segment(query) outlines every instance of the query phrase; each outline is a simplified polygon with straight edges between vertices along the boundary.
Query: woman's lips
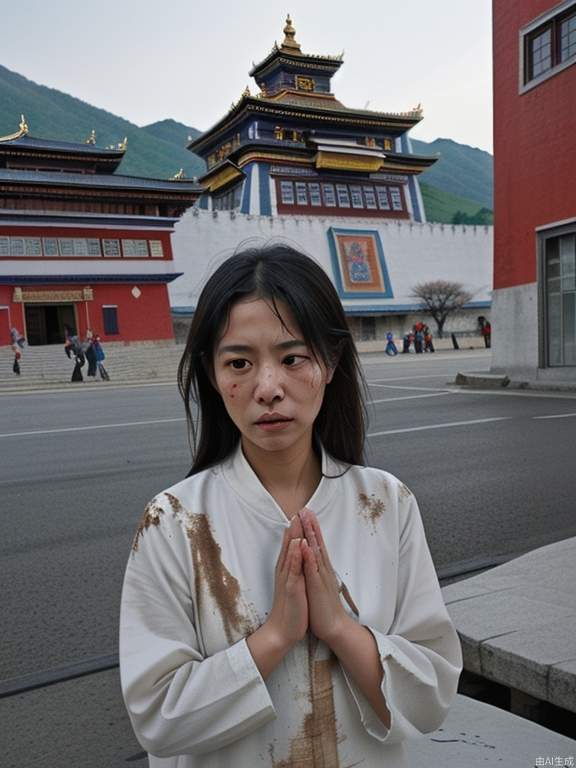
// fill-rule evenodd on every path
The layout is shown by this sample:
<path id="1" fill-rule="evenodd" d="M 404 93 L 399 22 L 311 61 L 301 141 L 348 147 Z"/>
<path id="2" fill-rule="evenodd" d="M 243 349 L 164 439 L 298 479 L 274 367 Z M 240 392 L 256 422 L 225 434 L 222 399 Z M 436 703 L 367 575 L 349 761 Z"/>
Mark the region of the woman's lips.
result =
<path id="1" fill-rule="evenodd" d="M 277 417 L 272 416 L 268 416 L 256 422 L 255 425 L 259 428 L 265 431 L 275 431 L 285 429 L 292 423 L 293 419 L 278 415 Z"/>

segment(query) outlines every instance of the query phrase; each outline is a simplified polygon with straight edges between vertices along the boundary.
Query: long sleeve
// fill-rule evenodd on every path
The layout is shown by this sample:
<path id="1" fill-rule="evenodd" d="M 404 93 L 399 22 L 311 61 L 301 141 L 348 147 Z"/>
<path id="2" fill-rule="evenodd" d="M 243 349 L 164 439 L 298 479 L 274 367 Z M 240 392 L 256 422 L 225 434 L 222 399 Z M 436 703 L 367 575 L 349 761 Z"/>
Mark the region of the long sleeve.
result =
<path id="1" fill-rule="evenodd" d="M 195 624 L 191 562 L 189 542 L 180 521 L 157 502 L 137 537 L 125 574 L 120 615 L 120 670 L 123 695 L 134 730 L 143 748 L 159 758 L 185 754 L 200 754 L 219 749 L 249 734 L 275 718 L 276 714 L 266 686 L 243 639 L 209 656 L 202 652 L 201 632 Z"/>
<path id="2" fill-rule="evenodd" d="M 375 627 L 368 626 L 376 641 L 384 673 L 381 689 L 391 715 L 391 727 L 387 730 L 356 685 L 348 678 L 348 684 L 356 701 L 364 727 L 375 738 L 384 743 L 392 744 L 433 731 L 442 723 L 456 693 L 459 676 L 462 668 L 462 658 L 459 640 L 444 604 L 417 504 L 413 495 L 400 502 L 400 524 L 397 599 L 394 620 L 388 632 L 384 633 Z"/>

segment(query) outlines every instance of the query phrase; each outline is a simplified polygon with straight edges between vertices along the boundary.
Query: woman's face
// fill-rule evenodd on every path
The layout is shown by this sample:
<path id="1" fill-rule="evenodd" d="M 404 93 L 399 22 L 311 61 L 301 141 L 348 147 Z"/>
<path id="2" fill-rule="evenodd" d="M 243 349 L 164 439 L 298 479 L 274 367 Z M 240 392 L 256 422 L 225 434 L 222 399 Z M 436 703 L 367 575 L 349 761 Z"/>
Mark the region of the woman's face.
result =
<path id="1" fill-rule="evenodd" d="M 322 405 L 326 384 L 330 382 L 333 372 L 317 361 L 304 339 L 301 331 L 287 305 L 280 300 L 275 303 L 283 321 L 278 317 L 269 301 L 252 297 L 234 304 L 230 312 L 229 321 L 215 347 L 213 361 L 213 382 L 222 399 L 230 417 L 241 433 L 244 447 L 251 445 L 265 450 L 276 451 L 285 450 L 297 445 L 311 445 L 313 424 Z"/>

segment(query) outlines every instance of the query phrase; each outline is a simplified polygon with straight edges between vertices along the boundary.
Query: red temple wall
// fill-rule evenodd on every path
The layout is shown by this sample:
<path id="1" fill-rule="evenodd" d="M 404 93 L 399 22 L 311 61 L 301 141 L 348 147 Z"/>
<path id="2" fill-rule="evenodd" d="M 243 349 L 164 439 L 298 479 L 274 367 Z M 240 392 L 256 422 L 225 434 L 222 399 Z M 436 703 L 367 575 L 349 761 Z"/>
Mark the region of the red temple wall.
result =
<path id="1" fill-rule="evenodd" d="M 88 327 L 101 336 L 103 341 L 152 341 L 174 339 L 167 285 L 163 284 L 134 283 L 128 284 L 92 284 L 93 300 L 75 302 L 75 308 L 79 335 L 84 339 Z M 13 302 L 14 286 L 0 285 L 0 307 L 6 307 L 10 309 L 0 309 L 0 345 L 10 344 L 10 327 L 16 327 L 22 332 L 26 331 L 23 303 Z M 118 334 L 108 335 L 104 334 L 103 305 L 117 305 Z M 84 287 L 79 284 L 43 285 L 39 283 L 32 286 L 24 286 L 24 290 L 49 292 L 78 290 Z M 132 289 L 137 285 L 141 293 L 139 298 L 132 296 Z"/>
<path id="2" fill-rule="evenodd" d="M 495 215 L 494 244 L 495 258 L 494 285 L 496 289 L 536 282 L 535 227 L 576 217 L 576 144 L 573 139 L 576 132 L 576 65 L 570 66 L 523 94 L 519 94 L 519 29 L 558 4 L 549 0 L 493 0 L 494 94 Z"/>

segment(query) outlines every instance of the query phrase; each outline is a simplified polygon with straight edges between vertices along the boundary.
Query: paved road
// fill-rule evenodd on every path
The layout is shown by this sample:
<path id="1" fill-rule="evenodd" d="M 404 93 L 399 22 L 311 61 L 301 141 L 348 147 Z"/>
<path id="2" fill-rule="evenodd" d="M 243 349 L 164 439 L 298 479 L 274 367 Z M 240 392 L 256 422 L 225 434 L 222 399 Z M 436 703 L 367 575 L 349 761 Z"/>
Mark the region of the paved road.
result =
<path id="1" fill-rule="evenodd" d="M 4 583 L 0 603 L 4 627 L 4 645 L 0 663 L 0 681 L 116 652 L 117 615 L 122 576 L 133 532 L 146 502 L 154 493 L 183 477 L 189 467 L 189 452 L 177 389 L 166 385 L 52 393 L 0 397 L 0 479 L 3 501 L 0 516 L 0 565 Z M 576 534 L 573 446 L 576 435 L 576 397 L 518 393 L 475 393 L 458 391 L 447 384 L 458 370 L 487 371 L 490 359 L 484 351 L 389 359 L 370 355 L 363 358 L 371 396 L 368 461 L 401 477 L 417 493 L 433 554 L 439 567 L 519 552 Z M 62 694 L 62 684 L 2 701 L 10 705 L 25 721 L 59 705 L 45 703 Z M 124 727 L 114 673 L 104 673 L 63 685 L 70 687 L 69 706 L 86 690 L 88 680 L 110 681 L 103 699 L 110 700 L 111 728 Z M 68 765 L 122 765 L 139 750 L 134 741 L 109 762 L 99 763 L 86 749 Z M 17 768 L 49 764 L 28 759 Z M 49 733 L 58 728 L 58 723 L 44 722 Z M 106 738 L 95 732 L 93 739 Z"/>

